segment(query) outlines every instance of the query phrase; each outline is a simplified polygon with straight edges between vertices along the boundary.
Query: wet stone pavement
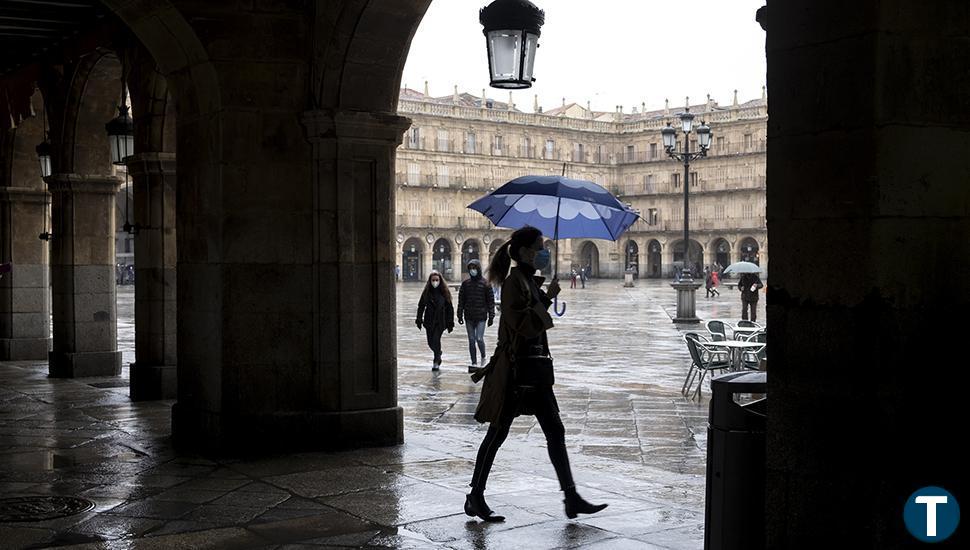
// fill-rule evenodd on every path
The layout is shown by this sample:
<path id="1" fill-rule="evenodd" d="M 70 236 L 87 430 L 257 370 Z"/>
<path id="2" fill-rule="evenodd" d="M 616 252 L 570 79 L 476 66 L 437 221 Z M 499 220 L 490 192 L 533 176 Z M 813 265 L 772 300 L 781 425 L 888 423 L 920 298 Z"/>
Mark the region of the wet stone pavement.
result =
<path id="1" fill-rule="evenodd" d="M 579 492 L 591 501 L 611 504 L 604 512 L 571 521 L 564 517 L 559 489 L 538 424 L 530 417 L 519 417 L 496 460 L 487 495 L 491 507 L 508 518 L 503 524 L 482 524 L 463 515 L 462 506 L 477 447 L 487 429 L 472 418 L 480 388 L 467 377 L 468 351 L 464 326 L 444 338 L 444 365 L 434 374 L 424 336 L 414 325 L 415 306 L 422 285 L 402 284 L 398 287 L 399 400 L 405 411 L 405 445 L 334 453 L 304 453 L 249 459 L 216 459 L 173 452 L 169 442 L 171 401 L 132 403 L 127 397 L 127 368 L 121 378 L 48 379 L 44 362 L 0 362 L 0 498 L 40 495 L 78 496 L 95 502 L 92 511 L 38 522 L 0 522 L 0 548 L 350 548 L 618 548 L 702 548 L 707 400 L 689 402 L 679 392 L 689 362 L 679 329 L 671 323 L 675 295 L 665 281 L 639 281 L 632 290 L 613 280 L 592 282 L 586 289 L 563 289 L 568 309 L 549 336 L 556 361 L 556 390 L 567 432 L 567 444 Z M 719 299 L 697 298 L 701 318 L 737 319 L 741 311 L 737 292 L 725 289 Z M 119 290 L 119 337 L 126 364 L 133 359 L 132 291 L 128 286 Z M 494 345 L 497 323 L 486 332 L 487 345 Z"/>

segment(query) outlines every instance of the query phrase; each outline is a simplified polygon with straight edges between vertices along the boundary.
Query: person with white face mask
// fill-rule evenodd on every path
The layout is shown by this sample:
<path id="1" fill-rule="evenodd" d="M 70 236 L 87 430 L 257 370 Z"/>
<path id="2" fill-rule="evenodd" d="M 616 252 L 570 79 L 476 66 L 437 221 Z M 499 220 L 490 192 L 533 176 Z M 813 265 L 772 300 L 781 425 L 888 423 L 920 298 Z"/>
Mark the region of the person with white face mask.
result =
<path id="1" fill-rule="evenodd" d="M 478 367 L 476 348 L 485 364 L 486 352 L 484 336 L 486 326 L 492 326 L 494 318 L 494 292 L 483 276 L 479 259 L 471 259 L 467 265 L 469 276 L 462 284 L 459 290 L 457 313 L 458 323 L 466 326 L 469 344 L 469 350 L 471 361 L 468 372 L 474 372 Z"/>
<path id="2" fill-rule="evenodd" d="M 419 330 L 423 327 L 426 331 L 428 345 L 434 355 L 432 370 L 435 371 L 439 370 L 442 360 L 441 337 L 444 331 L 451 333 L 454 327 L 454 310 L 450 292 L 439 272 L 432 271 L 419 301 L 416 320 L 416 325 Z"/>

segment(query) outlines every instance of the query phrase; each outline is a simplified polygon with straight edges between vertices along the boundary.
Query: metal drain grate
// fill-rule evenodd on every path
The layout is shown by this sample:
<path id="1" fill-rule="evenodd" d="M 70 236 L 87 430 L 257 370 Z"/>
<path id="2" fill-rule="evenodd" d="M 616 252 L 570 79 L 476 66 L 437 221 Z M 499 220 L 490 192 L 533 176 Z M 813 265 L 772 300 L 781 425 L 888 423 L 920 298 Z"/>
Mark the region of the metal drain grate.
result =
<path id="1" fill-rule="evenodd" d="M 83 498 L 67 496 L 30 496 L 0 499 L 0 522 L 26 522 L 41 521 L 73 515 L 91 510 L 95 506 L 94 502 Z"/>

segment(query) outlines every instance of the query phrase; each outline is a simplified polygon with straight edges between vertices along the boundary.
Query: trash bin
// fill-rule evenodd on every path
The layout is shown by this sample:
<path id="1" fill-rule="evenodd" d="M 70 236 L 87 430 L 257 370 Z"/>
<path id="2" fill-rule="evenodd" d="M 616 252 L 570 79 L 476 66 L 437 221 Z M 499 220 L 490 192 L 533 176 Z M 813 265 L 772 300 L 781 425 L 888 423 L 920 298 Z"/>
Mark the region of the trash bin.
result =
<path id="1" fill-rule="evenodd" d="M 766 372 L 735 372 L 716 377 L 711 382 L 711 395 L 708 436 L 705 518 L 705 550 L 759 550 L 765 548 L 765 504 L 766 474 L 765 461 L 766 397 L 742 405 L 735 401 L 736 394 L 766 394 Z"/>

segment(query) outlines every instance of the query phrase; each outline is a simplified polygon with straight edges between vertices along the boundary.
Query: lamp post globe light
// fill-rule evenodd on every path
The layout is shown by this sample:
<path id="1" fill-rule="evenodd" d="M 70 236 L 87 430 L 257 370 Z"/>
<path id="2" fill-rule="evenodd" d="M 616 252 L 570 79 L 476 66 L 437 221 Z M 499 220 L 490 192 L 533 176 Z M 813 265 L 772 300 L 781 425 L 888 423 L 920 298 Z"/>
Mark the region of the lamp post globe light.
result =
<path id="1" fill-rule="evenodd" d="M 502 89 L 529 89 L 535 80 L 534 75 L 535 59 L 541 28 L 544 23 L 544 12 L 527 0 L 496 0 L 480 10 L 480 20 L 485 34 L 490 75 L 490 86 Z"/>
<path id="2" fill-rule="evenodd" d="M 661 131 L 665 151 L 670 158 L 683 162 L 684 168 L 683 186 L 684 194 L 683 265 L 678 280 L 672 286 L 678 290 L 678 301 L 676 322 L 699 323 L 695 313 L 695 291 L 701 285 L 694 283 L 690 265 L 689 210 L 690 167 L 691 161 L 706 157 L 710 147 L 713 133 L 708 125 L 702 121 L 700 126 L 694 128 L 695 115 L 689 112 L 689 105 L 680 115 L 681 129 L 684 135 L 682 151 L 677 151 L 677 130 L 669 123 Z M 694 152 L 690 150 L 690 136 L 692 132 L 697 134 L 698 151 Z"/>
<path id="3" fill-rule="evenodd" d="M 123 103 L 118 109 L 120 114 L 105 125 L 106 131 L 109 139 L 111 152 L 111 162 L 115 165 L 123 165 L 126 157 L 133 155 L 134 145 L 134 133 L 133 122 L 129 112 L 128 106 Z"/>

